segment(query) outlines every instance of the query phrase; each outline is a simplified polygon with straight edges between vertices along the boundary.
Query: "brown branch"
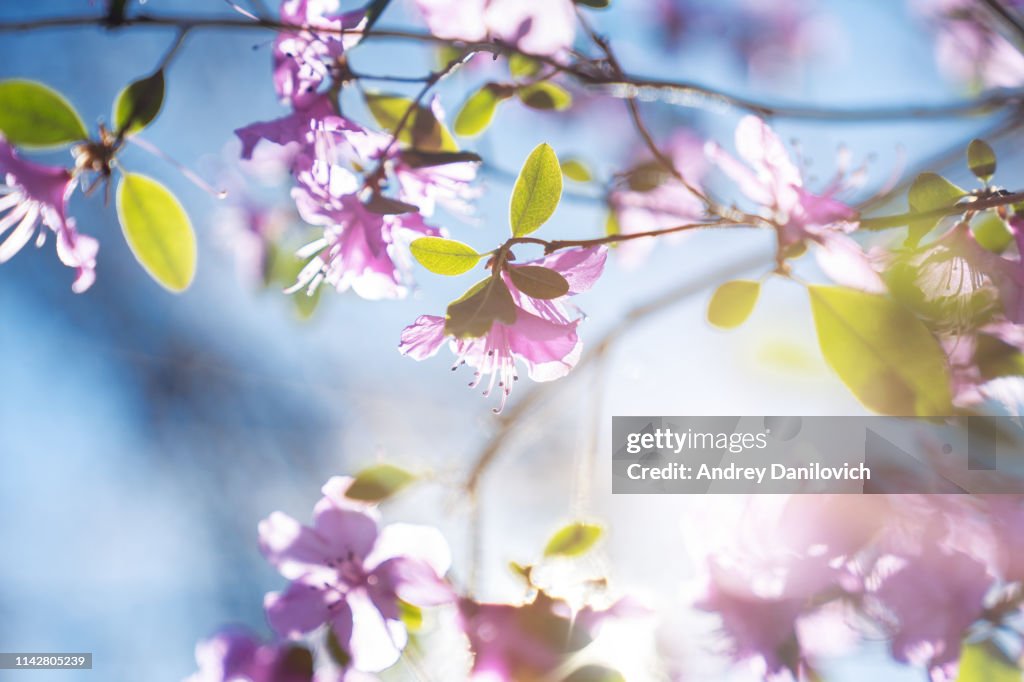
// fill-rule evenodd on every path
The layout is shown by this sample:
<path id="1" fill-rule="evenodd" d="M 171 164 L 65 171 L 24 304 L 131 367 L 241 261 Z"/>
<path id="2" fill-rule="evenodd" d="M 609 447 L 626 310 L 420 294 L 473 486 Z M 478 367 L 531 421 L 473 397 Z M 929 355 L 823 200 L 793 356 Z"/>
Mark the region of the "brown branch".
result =
<path id="1" fill-rule="evenodd" d="M 189 31 L 202 29 L 300 31 L 313 31 L 323 34 L 361 33 L 366 38 L 387 39 L 455 46 L 468 50 L 507 55 L 517 54 L 548 65 L 571 77 L 582 85 L 610 89 L 610 95 L 631 100 L 653 98 L 683 106 L 699 108 L 732 108 L 768 117 L 857 122 L 887 120 L 956 118 L 988 114 L 1024 104 L 1024 89 L 1001 89 L 985 93 L 974 99 L 930 105 L 900 105 L 858 108 L 819 107 L 792 103 L 770 103 L 729 93 L 698 83 L 664 80 L 639 76 L 624 71 L 620 74 L 601 73 L 586 62 L 563 63 L 551 56 L 532 54 L 502 41 L 464 41 L 443 39 L 425 32 L 377 28 L 367 31 L 315 28 L 263 18 L 253 19 L 233 17 L 176 17 L 144 13 L 126 17 L 115 26 L 110 26 L 105 16 L 77 15 L 0 23 L 0 33 L 9 33 L 90 26 L 107 27 L 114 30 L 130 27 L 166 27 Z"/>

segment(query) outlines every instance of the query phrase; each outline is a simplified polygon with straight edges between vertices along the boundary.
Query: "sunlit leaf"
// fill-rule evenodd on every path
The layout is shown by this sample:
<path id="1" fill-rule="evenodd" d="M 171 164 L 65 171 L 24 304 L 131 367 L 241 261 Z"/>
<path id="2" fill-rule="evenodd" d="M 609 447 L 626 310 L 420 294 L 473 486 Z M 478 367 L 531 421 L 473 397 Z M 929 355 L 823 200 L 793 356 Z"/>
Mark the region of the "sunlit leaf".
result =
<path id="1" fill-rule="evenodd" d="M 417 476 L 396 466 L 388 464 L 379 464 L 364 469 L 356 475 L 350 487 L 346 490 L 345 495 L 354 500 L 369 502 L 380 502 L 393 496 L 417 480 Z"/>
<path id="2" fill-rule="evenodd" d="M 467 137 L 479 135 L 489 126 L 501 101 L 509 97 L 507 90 L 494 84 L 487 84 L 468 98 L 456 117 L 454 125 L 456 134 Z"/>
<path id="3" fill-rule="evenodd" d="M 760 283 L 755 281 L 737 280 L 724 283 L 714 293 L 710 301 L 707 312 L 708 321 L 713 325 L 725 329 L 729 329 L 737 327 L 746 321 L 754 309 L 760 293 Z"/>
<path id="4" fill-rule="evenodd" d="M 504 281 L 499 277 L 492 276 L 479 282 L 468 290 L 464 295 L 448 306 L 446 317 L 445 332 L 458 338 L 471 338 L 483 336 L 489 332 L 495 322 L 511 325 L 515 322 L 517 315 L 515 303 Z"/>
<path id="5" fill-rule="evenodd" d="M 582 183 L 586 183 L 593 180 L 593 174 L 587 165 L 583 162 L 577 159 L 566 159 L 561 164 L 562 171 L 564 176 L 574 181 Z"/>
<path id="6" fill-rule="evenodd" d="M 959 200 L 967 194 L 964 190 L 936 173 L 926 172 L 917 176 L 908 192 L 908 200 L 910 211 L 918 213 L 924 213 L 954 206 Z M 909 227 L 908 244 L 914 246 L 929 232 L 937 225 L 941 218 L 924 218 L 911 221 Z"/>
<path id="7" fill-rule="evenodd" d="M 961 653 L 957 682 L 1022 682 L 1022 670 L 1016 665 L 991 642 L 964 645 Z"/>
<path id="8" fill-rule="evenodd" d="M 610 668 L 598 665 L 586 665 L 576 670 L 563 680 L 566 682 L 626 682 L 626 678 L 619 672 Z"/>
<path id="9" fill-rule="evenodd" d="M 399 141 L 416 149 L 427 151 L 458 151 L 458 146 L 445 125 L 438 120 L 430 108 L 416 104 L 411 100 L 403 96 L 377 93 L 367 93 L 365 97 L 369 110 L 381 127 L 393 133 L 405 119 L 398 137 Z M 405 118 L 411 106 L 413 111 Z"/>
<path id="10" fill-rule="evenodd" d="M 125 173 L 119 185 L 117 193 L 117 210 L 123 233 L 134 256 L 155 281 L 172 292 L 181 292 L 188 288 L 195 275 L 197 255 L 196 240 L 189 218 L 179 201 L 168 189 L 154 179 L 135 173 Z"/>
<path id="11" fill-rule="evenodd" d="M 165 94 L 164 72 L 160 70 L 150 76 L 133 82 L 121 91 L 115 100 L 113 116 L 114 125 L 116 130 L 125 134 L 131 134 L 140 131 L 152 122 L 160 112 Z"/>
<path id="12" fill-rule="evenodd" d="M 976 139 L 970 142 L 967 152 L 968 165 L 973 174 L 980 179 L 987 182 L 995 173 L 997 166 L 997 159 L 994 150 L 984 140 Z"/>
<path id="13" fill-rule="evenodd" d="M 517 89 L 517 95 L 522 102 L 533 109 L 563 111 L 569 108 L 572 104 L 572 95 L 563 88 L 549 81 L 542 81 Z"/>
<path id="14" fill-rule="evenodd" d="M 1000 216 L 991 210 L 983 213 L 971 222 L 971 229 L 976 241 L 988 250 L 997 253 L 1002 253 L 1013 241 L 1013 235 L 1006 223 Z"/>
<path id="15" fill-rule="evenodd" d="M 0 80 L 0 131 L 10 144 L 28 147 L 46 147 L 57 146 L 85 139 L 88 135 L 85 126 L 76 110 L 60 93 L 39 82 L 24 80 Z"/>
<path id="16" fill-rule="evenodd" d="M 951 413 L 950 379 L 945 355 L 935 338 L 918 318 L 897 302 L 887 297 L 839 287 L 811 286 L 809 292 L 819 343 L 826 361 L 859 400 L 867 407 L 882 414 L 898 416 L 944 416 Z"/>
<path id="17" fill-rule="evenodd" d="M 509 56 L 508 62 L 510 74 L 516 78 L 526 78 L 538 74 L 542 66 L 541 62 L 534 59 L 518 53 L 515 53 Z"/>
<path id="18" fill-rule="evenodd" d="M 532 233 L 544 224 L 552 215 L 556 209 L 560 200 L 562 191 L 562 174 L 558 158 L 551 146 L 547 144 L 542 144 L 535 148 L 526 161 L 515 184 L 510 205 L 510 222 L 513 236 L 520 237 Z"/>
<path id="19" fill-rule="evenodd" d="M 544 556 L 549 557 L 555 556 L 574 557 L 579 556 L 589 551 L 603 535 L 603 530 L 599 525 L 582 522 L 577 522 L 564 527 L 554 534 L 545 547 Z"/>
<path id="20" fill-rule="evenodd" d="M 411 252 L 415 259 L 428 270 L 437 274 L 452 276 L 464 273 L 476 266 L 482 256 L 471 247 L 459 241 L 435 237 L 422 237 L 412 242 L 410 246 Z"/>
<path id="21" fill-rule="evenodd" d="M 570 286 L 567 280 L 559 273 L 549 268 L 531 265 L 509 267 L 508 274 L 516 288 L 528 296 L 539 299 L 554 299 L 566 295 L 569 291 Z"/>
<path id="22" fill-rule="evenodd" d="M 417 632 L 422 629 L 424 618 L 423 611 L 419 607 L 398 598 L 397 603 L 399 614 L 399 618 L 405 626 L 411 632 Z"/>
<path id="23" fill-rule="evenodd" d="M 399 154 L 405 164 L 413 168 L 434 167 L 457 163 L 464 163 L 468 162 L 477 163 L 483 161 L 477 153 L 463 151 L 453 152 L 430 152 L 419 150 L 406 149 Z"/>

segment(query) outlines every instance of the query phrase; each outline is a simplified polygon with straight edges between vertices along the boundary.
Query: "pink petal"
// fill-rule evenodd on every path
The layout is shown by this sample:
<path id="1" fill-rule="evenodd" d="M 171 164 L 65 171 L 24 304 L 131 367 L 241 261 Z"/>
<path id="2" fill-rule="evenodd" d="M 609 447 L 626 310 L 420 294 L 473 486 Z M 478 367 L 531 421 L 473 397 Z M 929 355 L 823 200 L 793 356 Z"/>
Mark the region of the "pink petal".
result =
<path id="1" fill-rule="evenodd" d="M 414 323 L 403 330 L 399 350 L 403 355 L 407 355 L 417 360 L 423 360 L 436 354 L 445 340 L 445 321 L 443 317 L 424 315 L 417 318 Z"/>

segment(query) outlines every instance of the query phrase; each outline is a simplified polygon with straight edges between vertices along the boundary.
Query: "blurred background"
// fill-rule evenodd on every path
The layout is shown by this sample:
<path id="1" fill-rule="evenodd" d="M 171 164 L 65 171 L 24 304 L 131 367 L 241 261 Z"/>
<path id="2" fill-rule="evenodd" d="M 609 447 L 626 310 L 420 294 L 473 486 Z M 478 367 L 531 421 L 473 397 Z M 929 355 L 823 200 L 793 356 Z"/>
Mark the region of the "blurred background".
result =
<path id="1" fill-rule="evenodd" d="M 452 375 L 446 355 L 418 364 L 396 351 L 400 330 L 421 313 L 437 314 L 471 282 L 418 275 L 421 286 L 407 301 L 373 303 L 328 291 L 312 320 L 300 321 L 289 298 L 261 288 L 238 267 L 238 242 L 220 201 L 192 185 L 175 168 L 137 148 L 129 148 L 122 165 L 157 177 L 181 196 L 199 235 L 200 268 L 194 287 L 175 297 L 154 285 L 130 256 L 102 191 L 72 199 L 80 230 L 101 240 L 97 283 L 85 296 L 70 293 L 71 276 L 47 248 L 25 250 L 0 270 L 0 584 L 0 651 L 92 651 L 94 671 L 0 672 L 2 680 L 179 680 L 194 671 L 194 643 L 226 623 L 244 623 L 263 633 L 262 595 L 284 584 L 257 551 L 256 523 L 278 508 L 306 521 L 324 480 L 382 459 L 435 477 L 384 510 L 386 518 L 439 525 L 453 546 L 456 577 L 467 575 L 469 508 L 456 486 L 500 424 L 465 372 Z M 740 262 L 763 264 L 745 271 L 755 277 L 771 268 L 772 234 L 703 233 L 655 250 L 641 267 L 623 267 L 614 254 L 599 286 L 576 301 L 589 317 L 580 329 L 585 341 L 596 341 L 618 326 L 624 313 L 670 287 L 696 282 L 695 294 L 625 333 L 604 359 L 549 389 L 511 430 L 482 490 L 482 597 L 499 600 L 520 596 L 506 562 L 535 560 L 550 532 L 580 513 L 607 521 L 610 535 L 595 559 L 617 588 L 663 605 L 670 624 L 654 638 L 649 630 L 621 638 L 624 658 L 669 648 L 693 678 L 749 679 L 715 655 L 714 618 L 683 609 L 690 570 L 683 541 L 688 510 L 702 501 L 668 496 L 611 497 L 607 454 L 612 414 L 861 414 L 863 409 L 829 371 L 818 353 L 806 299 L 798 286 L 770 279 L 751 321 L 733 334 L 712 330 L 703 319 L 709 293 Z M 908 5 L 890 0 L 794 2 L 810 12 L 794 57 L 763 39 L 793 29 L 768 23 L 734 40 L 699 31 L 672 36 L 663 1 L 619 0 L 594 18 L 630 72 L 698 82 L 772 101 L 849 106 L 942 102 L 964 96 L 963 84 L 947 80 L 936 65 L 933 36 Z M 238 151 L 233 129 L 283 114 L 271 84 L 269 31 L 195 31 L 169 71 L 164 111 L 143 137 L 217 186 L 227 185 Z M 582 157 L 605 179 L 635 158 L 639 145 L 620 101 L 577 97 L 577 111 L 567 116 L 537 112 L 509 102 L 485 137 L 466 143 L 488 159 L 478 210 L 470 219 L 443 214 L 438 220 L 454 237 L 484 250 L 504 239 L 510 179 L 534 145 L 548 140 L 560 154 Z M 0 78 L 36 78 L 66 94 L 90 125 L 109 119 L 112 100 L 126 83 L 150 72 L 174 38 L 171 29 L 82 27 L 0 35 Z M 827 123 L 778 121 L 784 139 L 797 139 L 814 187 L 831 178 L 838 147 L 845 143 L 870 170 L 864 198 L 897 174 L 984 130 L 992 120 Z M 738 114 L 651 104 L 645 111 L 658 140 L 686 125 L 729 146 Z M 357 69 L 420 76 L 436 65 L 436 54 L 422 45 L 370 42 L 351 56 Z M 602 234 L 606 208 L 593 189 L 575 185 L 543 234 L 568 238 Z M 917 679 L 924 673 L 886 662 L 882 643 L 825 666 L 828 680 Z M 103 11 L 100 2 L 52 0 L 45 3 L 0 3 L 0 22 Z M 192 16 L 236 15 L 228 5 L 210 0 L 148 0 L 148 12 Z M 442 103 L 453 113 L 487 66 L 465 69 L 441 87 Z M 395 0 L 381 26 L 420 26 L 412 2 Z M 259 200 L 287 202 L 287 187 L 256 188 Z M 347 113 L 365 122 L 358 95 L 347 94 Z M 31 157 L 68 164 L 66 151 Z M 512 407 L 531 390 L 523 380 L 512 397 Z"/>

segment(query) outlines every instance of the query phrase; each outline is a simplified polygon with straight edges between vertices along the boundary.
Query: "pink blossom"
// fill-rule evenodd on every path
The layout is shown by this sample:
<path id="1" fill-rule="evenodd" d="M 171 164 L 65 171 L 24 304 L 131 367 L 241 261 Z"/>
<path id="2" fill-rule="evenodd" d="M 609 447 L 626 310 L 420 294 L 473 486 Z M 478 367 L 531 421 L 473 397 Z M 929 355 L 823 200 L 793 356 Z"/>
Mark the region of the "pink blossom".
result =
<path id="1" fill-rule="evenodd" d="M 840 283 L 870 291 L 883 292 L 884 285 L 868 257 L 848 235 L 858 227 L 858 213 L 835 197 L 840 191 L 857 185 L 863 179 L 860 172 L 847 177 L 845 154 L 834 180 L 821 193 L 813 193 L 804 186 L 802 175 L 777 134 L 761 119 L 751 115 L 743 118 L 736 128 L 736 150 L 746 165 L 738 161 L 712 141 L 704 147 L 707 157 L 736 183 L 742 193 L 761 209 L 761 215 L 773 224 L 777 232 L 780 261 L 792 255 L 799 255 L 808 243 L 818 244 L 819 263 Z"/>
<path id="2" fill-rule="evenodd" d="M 95 239 L 78 233 L 74 219 L 67 216 L 67 203 L 76 183 L 74 176 L 65 168 L 41 165 L 22 159 L 11 145 L 0 135 L 0 237 L 11 231 L 0 244 L 0 263 L 6 262 L 21 250 L 32 238 L 41 224 L 55 233 L 57 256 L 63 264 L 76 270 L 76 276 L 71 289 L 76 293 L 85 292 L 94 282 L 98 243 Z M 38 230 L 36 245 L 42 246 L 46 238 L 45 230 Z"/>
<path id="3" fill-rule="evenodd" d="M 630 234 L 668 228 L 700 220 L 705 214 L 704 203 L 678 179 L 654 160 L 647 158 L 626 174 L 626 186 L 611 193 L 609 201 L 621 234 Z M 703 141 L 689 131 L 682 130 L 675 133 L 662 149 L 671 160 L 676 171 L 680 173 L 691 187 L 700 188 L 707 169 L 707 163 L 702 153 Z M 655 239 L 640 239 L 623 242 L 619 248 L 620 256 L 630 265 L 638 265 L 655 245 Z"/>
<path id="4" fill-rule="evenodd" d="M 626 602 L 619 602 L 607 609 L 601 610 L 586 606 L 574 613 L 566 603 L 540 592 L 533 601 L 522 605 L 481 603 L 466 599 L 459 601 L 459 613 L 474 656 L 470 679 L 479 682 L 517 682 L 521 680 L 545 679 L 571 654 L 590 644 L 601 625 L 607 619 L 630 614 L 631 609 Z"/>
<path id="5" fill-rule="evenodd" d="M 442 577 L 451 563 L 445 539 L 435 529 L 405 524 L 393 524 L 380 529 L 375 511 L 347 500 L 339 489 L 345 482 L 333 479 L 324 487 L 324 497 L 314 506 L 313 527 L 304 526 L 286 514 L 275 512 L 258 525 L 263 554 L 291 583 L 286 591 L 266 594 L 264 605 L 270 626 L 282 637 L 297 637 L 329 624 L 339 646 L 351 656 L 355 669 L 373 671 L 382 670 L 395 662 L 406 642 L 406 631 L 400 620 L 399 599 L 424 607 L 450 602 L 454 594 Z"/>
<path id="6" fill-rule="evenodd" d="M 556 56 L 564 53 L 571 47 L 574 39 L 576 18 L 573 0 L 415 0 L 432 34 L 441 38 L 476 42 L 495 39 L 514 44 L 527 53 L 549 56 Z"/>
<path id="7" fill-rule="evenodd" d="M 242 144 L 242 159 L 252 159 L 257 145 L 263 140 L 278 145 L 286 145 L 297 143 L 300 149 L 308 148 L 313 149 L 318 144 L 330 148 L 338 141 L 346 141 L 349 135 L 357 136 L 366 133 L 362 127 L 346 118 L 337 114 L 335 106 L 327 96 L 321 95 L 310 101 L 305 108 L 294 111 L 278 119 L 250 124 L 234 131 Z"/>
<path id="8" fill-rule="evenodd" d="M 709 508 L 707 524 L 699 523 L 710 549 L 704 558 L 706 563 L 702 594 L 696 603 L 699 608 L 717 613 L 722 620 L 722 628 L 732 644 L 732 655 L 738 660 L 752 660 L 769 679 L 784 679 L 800 668 L 814 643 L 802 625 L 803 620 L 841 617 L 841 611 L 820 612 L 818 605 L 843 594 L 860 591 L 860 580 L 851 568 L 854 557 L 871 541 L 885 513 L 885 506 L 870 498 L 836 495 L 797 495 L 754 498 L 730 518 Z"/>
<path id="9" fill-rule="evenodd" d="M 319 86 L 330 76 L 344 50 L 354 45 L 362 37 L 358 31 L 365 22 L 365 12 L 361 9 L 338 15 L 338 0 L 283 0 L 280 10 L 281 22 L 288 24 L 305 26 L 307 30 L 286 30 L 279 33 L 273 49 L 274 73 L 274 84 L 279 96 L 297 109 L 304 108 L 316 99 Z"/>
<path id="10" fill-rule="evenodd" d="M 307 157 L 299 165 L 303 166 L 297 177 L 298 183 L 292 193 L 301 217 L 311 224 L 324 227 L 324 236 L 300 249 L 298 256 L 311 259 L 300 273 L 292 290 L 306 288 L 311 291 L 325 281 L 340 291 L 351 289 L 361 297 L 373 300 L 383 298 L 400 298 L 407 294 L 411 264 L 406 252 L 406 243 L 419 236 L 438 236 L 440 231 L 427 225 L 418 213 L 384 214 L 370 210 L 359 195 L 360 184 L 356 176 L 341 166 L 324 163 Z"/>
<path id="11" fill-rule="evenodd" d="M 962 641 L 969 627 L 983 615 L 986 595 L 993 584 L 993 576 L 982 557 L 975 556 L 979 547 L 971 546 L 975 535 L 957 534 L 958 527 L 969 521 L 970 508 L 956 502 L 946 503 L 941 497 L 897 496 L 899 515 L 888 527 L 879 545 L 882 553 L 866 580 L 871 610 L 891 629 L 893 653 L 898 660 L 927 666 L 935 682 L 955 679 Z"/>
<path id="12" fill-rule="evenodd" d="M 935 55 L 941 70 L 949 77 L 971 85 L 994 88 L 1005 87 L 1017 87 L 1024 84 L 1024 57 L 1017 48 L 1000 33 L 992 15 L 979 3 L 969 0 L 915 0 L 914 6 L 934 27 L 936 32 Z"/>
<path id="13" fill-rule="evenodd" d="M 233 627 L 228 628 L 197 644 L 195 656 L 200 670 L 188 678 L 184 682 L 313 682 L 313 655 L 303 646 L 288 643 L 274 644 L 264 644 L 248 630 Z"/>
<path id="14" fill-rule="evenodd" d="M 522 294 L 506 273 L 503 279 L 511 294 L 516 308 L 515 321 L 507 324 L 495 320 L 487 334 L 477 338 L 456 338 L 446 336 L 445 317 L 422 315 L 402 333 L 399 351 L 420 361 L 437 353 L 446 340 L 457 359 L 456 366 L 467 364 L 476 369 L 471 387 L 479 385 L 485 375 L 492 376 L 484 395 L 489 395 L 496 383 L 501 393 L 501 404 L 495 411 L 502 409 L 518 377 L 516 362 L 523 361 L 533 381 L 551 381 L 565 376 L 577 363 L 582 350 L 582 343 L 576 331 L 581 319 L 572 315 L 567 298 L 589 289 L 602 274 L 608 251 L 603 247 L 584 249 L 570 249 L 521 265 L 537 265 L 559 272 L 571 286 L 567 295 L 553 300 L 541 300 Z"/>

